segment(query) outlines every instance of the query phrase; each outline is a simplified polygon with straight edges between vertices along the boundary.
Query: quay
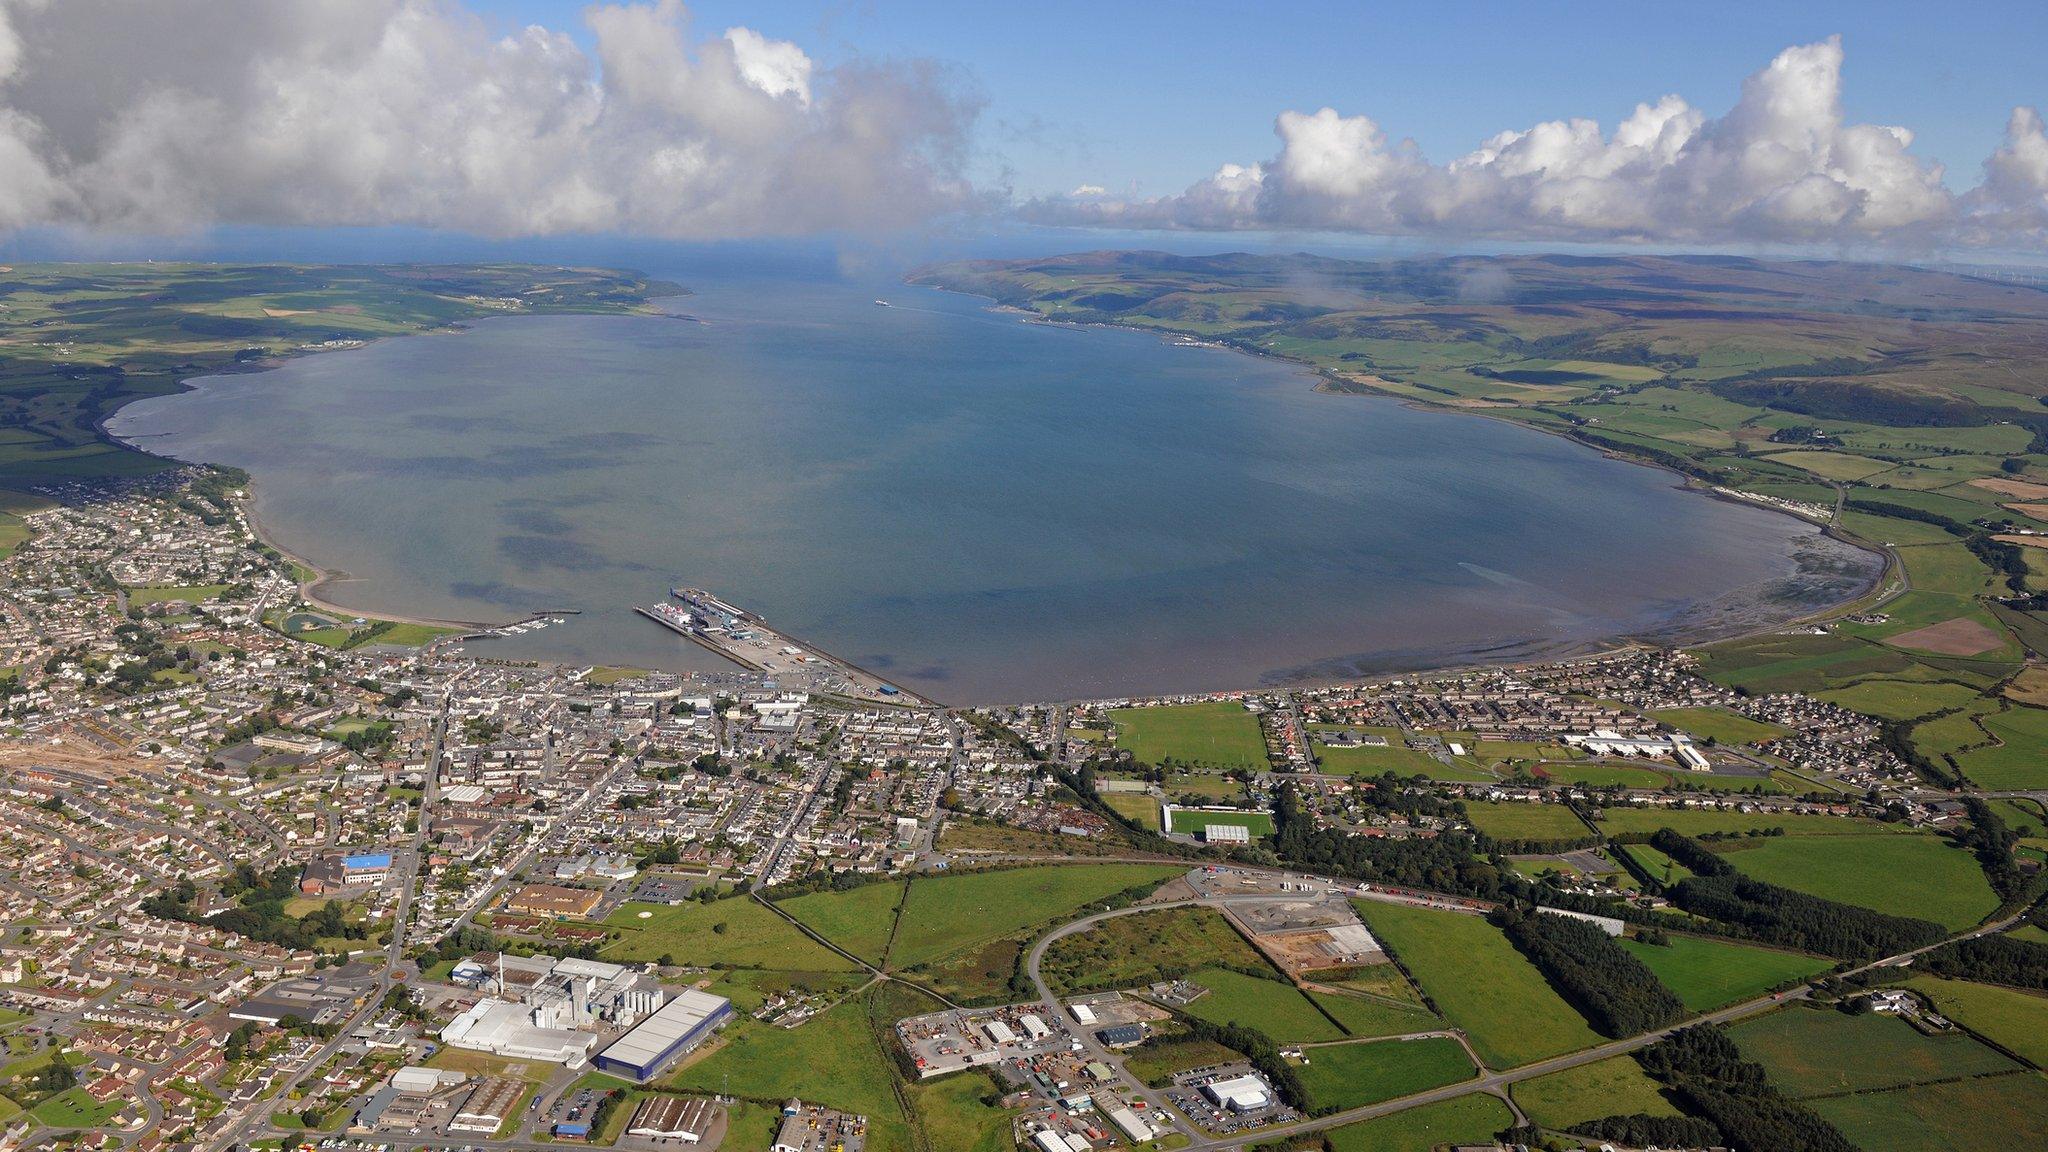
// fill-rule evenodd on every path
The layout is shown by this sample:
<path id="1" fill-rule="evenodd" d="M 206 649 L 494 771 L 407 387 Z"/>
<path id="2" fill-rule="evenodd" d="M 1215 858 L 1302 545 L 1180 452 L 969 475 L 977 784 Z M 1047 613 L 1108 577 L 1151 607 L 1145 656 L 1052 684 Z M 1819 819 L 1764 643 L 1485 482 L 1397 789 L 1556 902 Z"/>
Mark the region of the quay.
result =
<path id="1" fill-rule="evenodd" d="M 844 682 L 830 691 L 866 702 L 908 706 L 934 706 L 935 702 L 890 683 L 878 675 L 771 628 L 758 615 L 700 589 L 675 587 L 670 594 L 681 605 L 665 603 L 634 607 L 635 612 L 707 648 L 746 669 L 773 676 L 815 678 L 824 673 Z"/>

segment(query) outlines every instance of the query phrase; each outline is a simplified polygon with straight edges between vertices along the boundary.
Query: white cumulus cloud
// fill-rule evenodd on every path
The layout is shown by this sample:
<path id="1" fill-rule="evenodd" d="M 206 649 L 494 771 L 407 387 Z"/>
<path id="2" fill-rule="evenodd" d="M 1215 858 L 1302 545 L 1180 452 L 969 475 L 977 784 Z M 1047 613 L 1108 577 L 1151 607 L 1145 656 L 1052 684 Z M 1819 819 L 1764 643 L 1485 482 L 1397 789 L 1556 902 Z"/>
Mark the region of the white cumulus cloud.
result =
<path id="1" fill-rule="evenodd" d="M 1180 194 L 1147 199 L 1047 198 L 1024 206 L 1034 219 L 1128 227 L 1329 229 L 1388 234 L 1570 241 L 1886 243 L 1891 244 L 2040 242 L 2048 233 L 2048 143 L 2041 117 L 2030 108 L 2015 111 L 2005 146 L 1987 163 L 1984 185 L 1960 198 L 1946 188 L 1943 166 L 1912 154 L 1913 133 L 1903 127 L 1846 122 L 1841 105 L 1843 50 L 1839 37 L 1788 48 L 1744 82 L 1735 107 L 1714 118 L 1674 94 L 1638 106 L 1609 133 L 1592 119 L 1557 120 L 1498 134 L 1447 164 L 1430 163 L 1411 141 L 1394 141 L 1374 118 L 1327 109 L 1278 115 L 1279 153 L 1259 164 L 1229 164 Z"/>
<path id="2" fill-rule="evenodd" d="M 143 231 L 178 230 L 224 223 L 275 225 L 420 225 L 499 235 L 610 231 L 669 237 L 716 237 L 904 227 L 986 203 L 962 175 L 978 103 L 948 71 L 924 61 L 819 66 L 800 46 L 740 26 L 698 41 L 678 0 L 597 5 L 585 12 L 591 47 L 538 25 L 504 35 L 456 0 L 0 0 L 0 229 L 42 224 Z"/>

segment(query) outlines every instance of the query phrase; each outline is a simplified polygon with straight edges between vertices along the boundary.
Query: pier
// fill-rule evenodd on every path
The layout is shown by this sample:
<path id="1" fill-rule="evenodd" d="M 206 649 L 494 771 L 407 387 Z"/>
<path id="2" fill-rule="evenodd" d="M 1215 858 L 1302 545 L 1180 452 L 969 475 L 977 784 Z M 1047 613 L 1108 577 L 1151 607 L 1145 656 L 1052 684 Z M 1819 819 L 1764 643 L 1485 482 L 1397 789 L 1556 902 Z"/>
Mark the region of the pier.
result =
<path id="1" fill-rule="evenodd" d="M 776 677 L 835 678 L 843 683 L 827 690 L 861 701 L 902 706 L 933 706 L 935 702 L 899 687 L 877 675 L 769 627 L 758 614 L 739 607 L 699 588 L 672 587 L 671 596 L 676 602 L 634 607 L 635 612 L 705 647 L 744 668 Z"/>

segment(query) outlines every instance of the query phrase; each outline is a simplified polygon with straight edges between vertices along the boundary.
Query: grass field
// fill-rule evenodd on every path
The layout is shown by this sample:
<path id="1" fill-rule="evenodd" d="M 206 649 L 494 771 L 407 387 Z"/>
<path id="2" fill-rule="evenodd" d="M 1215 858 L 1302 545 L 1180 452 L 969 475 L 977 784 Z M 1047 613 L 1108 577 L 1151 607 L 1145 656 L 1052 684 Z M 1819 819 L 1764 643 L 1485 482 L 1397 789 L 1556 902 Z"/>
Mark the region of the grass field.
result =
<path id="1" fill-rule="evenodd" d="M 50 1127 L 67 1128 L 98 1128 L 103 1126 L 130 1101 L 126 1094 L 117 1095 L 104 1103 L 96 1101 L 81 1087 L 73 1087 L 58 1093 L 29 1109 L 29 1114 L 37 1121 Z"/>
<path id="2" fill-rule="evenodd" d="M 1798 691 L 1815 692 L 1835 688 L 1874 674 L 1902 672 L 1914 665 L 1908 656 L 1841 635 L 1800 635 L 1768 636 L 1724 643 L 1699 650 L 1702 674 L 1717 683 L 1762 692 Z"/>
<path id="3" fill-rule="evenodd" d="M 1118 746 L 1127 749 L 1140 762 L 1156 765 L 1171 761 L 1239 768 L 1264 769 L 1268 764 L 1258 718 L 1240 705 L 1226 701 L 1188 705 L 1117 709 L 1108 713 L 1116 729 Z"/>
<path id="4" fill-rule="evenodd" d="M 911 882 L 888 961 L 896 969 L 925 963 L 1033 925 L 1067 917 L 1078 908 L 1134 886 L 1152 884 L 1183 873 L 1185 867 L 1168 865 L 1114 864 L 1076 864 L 918 878 Z"/>
<path id="5" fill-rule="evenodd" d="M 1621 946 L 1639 958 L 1692 1012 L 1703 1012 L 1757 997 L 1786 982 L 1804 979 L 1826 971 L 1833 965 L 1827 959 L 1702 937 L 1671 935 L 1669 946 L 1647 945 L 1632 938 L 1621 941 Z"/>
<path id="6" fill-rule="evenodd" d="M 1398 1098 L 1472 1077 L 1476 1071 L 1460 1046 L 1454 1039 L 1440 1037 L 1411 1040 L 1357 1042 L 1306 1049 L 1307 1063 L 1297 1070 L 1312 1108 L 1345 1109 Z"/>
<path id="7" fill-rule="evenodd" d="M 1297 988 L 1277 977 L 1265 979 L 1222 968 L 1206 967 L 1191 972 L 1187 978 L 1210 991 L 1183 1009 L 1190 1015 L 1218 1024 L 1237 1024 L 1261 1031 L 1280 1044 L 1344 1039 L 1344 1033 Z"/>
<path id="8" fill-rule="evenodd" d="M 1928 683 L 1872 677 L 1840 689 L 1820 693 L 1819 698 L 1859 713 L 1894 720 L 1912 719 L 1951 708 L 1960 707 L 1977 697 L 1979 693 L 1968 685 L 1948 683 Z"/>
<path id="9" fill-rule="evenodd" d="M 871 1147 L 909 1149 L 909 1120 L 896 1098 L 894 1058 L 882 1049 L 869 1017 L 880 990 L 871 990 L 860 997 L 841 1003 L 793 1030 L 743 1021 L 729 1026 L 729 1037 L 720 1049 L 664 1079 L 662 1087 L 714 1093 L 727 1092 L 757 1099 L 784 1099 L 792 1096 L 869 1116 L 873 1140 Z M 820 1053 L 831 1053 L 831 1059 L 819 1059 Z"/>
<path id="10" fill-rule="evenodd" d="M 850 969 L 850 963 L 809 938 L 751 898 L 731 897 L 708 904 L 688 903 L 671 907 L 627 902 L 603 921 L 606 927 L 622 933 L 622 939 L 604 944 L 600 953 L 608 959 L 649 961 L 668 954 L 676 963 L 705 966 L 716 964 L 809 971 L 828 971 Z M 651 914 L 642 920 L 640 912 Z"/>
<path id="11" fill-rule="evenodd" d="M 1175 810 L 1172 819 L 1172 831 L 1187 834 L 1199 834 L 1206 825 L 1220 825 L 1246 828 L 1255 840 L 1272 834 L 1274 822 L 1270 813 L 1262 811 L 1223 812 Z"/>
<path id="12" fill-rule="evenodd" d="M 1743 841 L 1725 857 L 1747 876 L 1822 897 L 1898 915 L 1929 919 L 1955 930 L 1974 924 L 1995 909 L 1999 902 L 1972 855 L 1934 836 L 1882 834 L 1842 837 L 1782 837 Z"/>
<path id="13" fill-rule="evenodd" d="M 1495 1133 L 1513 1126 L 1515 1119 L 1504 1102 L 1490 1095 L 1474 1093 L 1329 1130 L 1327 1137 L 1332 1152 L 1427 1152 L 1447 1145 L 1484 1145 L 1491 1142 Z"/>
<path id="14" fill-rule="evenodd" d="M 1424 752 L 1407 748 L 1395 737 L 1388 747 L 1333 747 L 1316 741 L 1315 749 L 1323 771 L 1334 775 L 1377 776 L 1390 771 L 1402 776 L 1425 776 L 1429 778 L 1468 782 L 1490 781 L 1497 778 L 1475 766 L 1448 766 Z"/>
<path id="15" fill-rule="evenodd" d="M 1756 721 L 1718 708 L 1699 707 L 1658 710 L 1648 713 L 1651 718 L 1670 725 L 1703 742 L 1710 739 L 1721 744 L 1751 744 L 1785 735 L 1788 730 L 1779 725 Z"/>
<path id="16" fill-rule="evenodd" d="M 1849 1015 L 1830 1008 L 1788 1007 L 1729 1029 L 1745 1057 L 1764 1065 L 1774 1083 L 1788 1096 L 1801 1097 L 1888 1088 L 2018 1069 L 2012 1060 L 1964 1035 L 1926 1036 L 1898 1018 L 1875 1014 Z"/>
<path id="17" fill-rule="evenodd" d="M 1443 1022 L 1420 1004 L 1395 1005 L 1359 996 L 1311 991 L 1309 998 L 1338 1021 L 1344 1032 L 1353 1037 L 1379 1037 L 1403 1035 L 1440 1028 Z"/>
<path id="18" fill-rule="evenodd" d="M 1567 805 L 1546 803 L 1499 803 L 1468 801 L 1466 805 L 1467 816 L 1478 830 L 1491 837 L 1505 840 L 1560 841 L 1585 838 L 1594 835 Z"/>
<path id="19" fill-rule="evenodd" d="M 780 902 L 778 907 L 838 946 L 878 967 L 883 961 L 895 924 L 897 909 L 903 897 L 905 885 L 900 881 L 886 881 L 839 892 L 811 893 Z"/>
<path id="20" fill-rule="evenodd" d="M 1916 975 L 1906 986 L 1927 996 L 1943 1015 L 1977 1032 L 2039 1066 L 2048 1065 L 2048 996 L 1991 985 Z"/>
<path id="21" fill-rule="evenodd" d="M 196 603 L 213 598 L 227 589 L 228 585 L 205 585 L 201 586 L 152 586 L 129 588 L 127 592 L 130 604 L 142 606 L 171 602 Z"/>
<path id="22" fill-rule="evenodd" d="M 1113 810 L 1137 822 L 1147 829 L 1158 830 L 1161 822 L 1161 807 L 1159 799 L 1147 793 L 1133 793 L 1113 792 L 1101 794 L 1100 798 Z"/>
<path id="23" fill-rule="evenodd" d="M 1600 811 L 1597 825 L 1609 836 L 1633 834 L 1648 835 L 1665 826 L 1691 837 L 1716 833 L 1744 833 L 1754 830 L 1781 828 L 1787 837 L 1868 834 L 1886 827 L 1877 821 L 1812 814 L 1759 812 L 1749 813 L 1715 810 L 1611 807 Z"/>
<path id="24" fill-rule="evenodd" d="M 1674 1116 L 1680 1114 L 1631 1056 L 1623 1055 L 1547 1075 L 1515 1085 L 1511 1091 L 1515 1100 L 1538 1126 L 1565 1131 L 1576 1125 L 1613 1115 L 1646 1114 L 1656 1116 Z"/>
<path id="25" fill-rule="evenodd" d="M 1136 987 L 1156 981 L 1168 970 L 1184 971 L 1195 965 L 1221 963 L 1236 967 L 1265 965 L 1265 961 L 1230 925 L 1220 913 L 1208 908 L 1195 907 L 1147 911 L 1111 919 L 1086 931 L 1061 938 L 1048 948 L 1041 968 L 1049 983 L 1063 993 Z"/>
<path id="26" fill-rule="evenodd" d="M 2037 1073 L 2020 1073 L 1811 1101 L 1805 1105 L 1835 1126 L 1863 1152 L 2009 1152 L 2014 1149 L 2048 1147 L 2048 1080 Z"/>
<path id="27" fill-rule="evenodd" d="M 1451 1023 L 1465 1030 L 1477 1051 L 1490 1067 L 1506 1068 L 1593 1045 L 1599 1041 L 1582 1017 L 1553 991 L 1540 973 L 1491 925 L 1480 917 L 1371 901 L 1355 901 L 1358 911 L 1381 941 L 1386 944 Z"/>
<path id="28" fill-rule="evenodd" d="M 1243 1054 L 1211 1041 L 1195 1039 L 1184 1034 L 1175 1038 L 1157 1039 L 1128 1052 L 1124 1062 L 1128 1071 L 1142 1082 L 1154 1085 L 1164 1084 L 1175 1073 L 1241 1059 Z"/>
<path id="29" fill-rule="evenodd" d="M 2048 709 L 2018 706 L 2001 713 L 1983 716 L 1981 723 L 1988 732 L 1999 740 L 2000 744 L 1957 754 L 1957 764 L 1972 781 L 1987 789 L 2036 789 L 2048 786 Z"/>

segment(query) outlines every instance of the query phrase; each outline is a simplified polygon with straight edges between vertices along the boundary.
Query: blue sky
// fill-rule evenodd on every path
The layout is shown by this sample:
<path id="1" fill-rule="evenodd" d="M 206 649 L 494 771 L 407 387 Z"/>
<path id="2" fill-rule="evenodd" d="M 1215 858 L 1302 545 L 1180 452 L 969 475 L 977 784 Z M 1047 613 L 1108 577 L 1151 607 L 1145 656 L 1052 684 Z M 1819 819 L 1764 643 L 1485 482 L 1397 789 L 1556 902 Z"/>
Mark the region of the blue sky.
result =
<path id="1" fill-rule="evenodd" d="M 800 44 L 823 64 L 855 57 L 932 57 L 960 67 L 989 99 L 977 136 L 976 175 L 985 180 L 1005 165 L 1022 195 L 1066 191 L 1084 182 L 1151 195 L 1180 191 L 1226 161 L 1253 162 L 1274 154 L 1273 117 L 1285 108 L 1371 115 L 1393 138 L 1413 137 L 1432 161 L 1446 162 L 1497 132 L 1573 115 L 1597 118 L 1608 131 L 1638 103 L 1674 92 L 1713 115 L 1733 105 L 1741 81 L 1786 47 L 1841 34 L 1846 52 L 1844 105 L 1849 120 L 1911 127 L 1916 155 L 1945 162 L 1952 189 L 1974 185 L 2015 104 L 2048 104 L 2048 4 L 2036 3 L 1569 4 L 1179 3 L 1042 2 L 994 4 L 900 0 L 848 3 L 795 0 L 770 5 L 701 0 L 689 5 L 700 35 L 741 24 Z M 536 22 L 587 38 L 577 0 L 471 0 L 472 9 L 509 27 Z"/>

